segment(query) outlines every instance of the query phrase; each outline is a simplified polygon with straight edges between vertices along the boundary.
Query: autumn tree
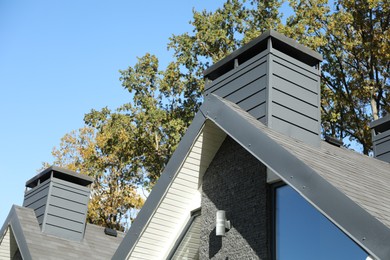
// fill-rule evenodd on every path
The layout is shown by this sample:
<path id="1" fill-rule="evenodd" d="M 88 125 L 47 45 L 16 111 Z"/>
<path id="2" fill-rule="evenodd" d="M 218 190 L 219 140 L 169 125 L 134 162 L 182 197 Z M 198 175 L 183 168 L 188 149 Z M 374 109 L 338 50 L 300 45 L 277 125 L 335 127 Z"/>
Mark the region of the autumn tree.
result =
<path id="1" fill-rule="evenodd" d="M 53 153 L 59 164 L 69 155 L 72 162 L 77 163 L 77 170 L 84 171 L 94 177 L 114 179 L 120 184 L 118 192 L 129 184 L 133 192 L 138 184 L 148 188 L 154 185 L 203 100 L 202 94 L 204 87 L 203 70 L 269 29 L 274 29 L 321 53 L 325 59 L 322 65 L 322 120 L 323 132 L 341 138 L 348 138 L 362 145 L 364 154 L 371 150 L 370 132 L 367 126 L 369 122 L 389 110 L 389 69 L 390 63 L 389 36 L 389 1 L 370 0 L 360 1 L 340 0 L 329 3 L 325 0 L 292 0 L 288 1 L 292 14 L 284 20 L 281 10 L 284 0 L 275 0 L 263 1 L 227 0 L 222 7 L 212 12 L 206 10 L 193 12 L 193 17 L 190 23 L 193 27 L 192 32 L 171 36 L 168 47 L 173 53 L 173 59 L 166 68 L 160 68 L 158 57 L 148 53 L 138 59 L 136 64 L 120 72 L 122 85 L 129 93 L 129 102 L 114 110 L 93 110 L 84 117 L 87 128 L 93 135 L 90 140 L 96 150 L 89 155 L 81 153 L 70 156 L 67 143 L 63 145 Z M 107 218 L 111 214 L 96 214 L 96 219 Z M 119 196 L 126 194 L 140 198 L 129 190 L 127 193 L 114 193 Z M 83 143 L 83 138 L 80 132 L 73 137 Z M 129 202 L 127 209 L 139 204 Z M 100 186 L 96 183 L 97 193 Z M 109 203 L 102 199 L 101 203 Z M 114 199 L 119 203 L 121 199 Z"/>

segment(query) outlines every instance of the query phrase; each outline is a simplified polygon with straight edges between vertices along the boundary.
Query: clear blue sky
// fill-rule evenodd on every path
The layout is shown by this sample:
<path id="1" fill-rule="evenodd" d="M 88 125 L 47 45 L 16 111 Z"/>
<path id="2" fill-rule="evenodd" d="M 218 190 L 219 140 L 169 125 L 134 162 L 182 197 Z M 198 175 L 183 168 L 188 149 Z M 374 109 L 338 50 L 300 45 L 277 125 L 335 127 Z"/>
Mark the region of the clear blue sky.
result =
<path id="1" fill-rule="evenodd" d="M 1 116 L 0 139 L 1 144 L 0 155 L 0 202 L 0 225 L 2 225 L 13 203 L 21 206 L 23 199 L 25 182 L 36 174 L 42 163 L 52 161 L 51 151 L 54 146 L 58 145 L 61 137 L 72 130 L 83 127 L 83 115 L 93 108 L 97 109 L 107 106 L 113 109 L 128 101 L 129 95 L 120 85 L 118 70 L 135 64 L 137 58 L 148 52 L 156 54 L 161 60 L 161 65 L 167 64 L 171 57 L 166 48 L 169 37 L 173 34 L 179 34 L 192 30 L 188 22 L 192 17 L 192 8 L 213 10 L 222 4 L 221 0 L 208 1 L 204 0 L 166 1 L 149 0 L 143 1 L 118 0 L 112 1 L 85 0 L 79 1 L 73 0 L 53 1 L 45 0 L 26 1 L 0 0 L 0 106 Z"/>

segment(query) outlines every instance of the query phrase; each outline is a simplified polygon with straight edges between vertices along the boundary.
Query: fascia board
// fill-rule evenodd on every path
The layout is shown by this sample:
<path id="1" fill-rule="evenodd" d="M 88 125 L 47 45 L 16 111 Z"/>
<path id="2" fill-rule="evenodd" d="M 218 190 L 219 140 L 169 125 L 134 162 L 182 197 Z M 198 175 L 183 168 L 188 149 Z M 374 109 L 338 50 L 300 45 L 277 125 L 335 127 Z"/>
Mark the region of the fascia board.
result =
<path id="1" fill-rule="evenodd" d="M 371 215 L 339 190 L 332 185 L 311 168 L 288 151 L 260 129 L 266 127 L 232 103 L 228 105 L 218 97 L 211 94 L 205 98 L 205 102 L 201 109 L 202 113 L 205 114 L 207 119 L 212 121 L 249 152 L 256 158 L 273 171 L 287 184 L 293 188 L 324 215 L 370 254 L 378 259 L 388 259 L 390 255 L 390 247 L 387 245 L 390 240 L 390 230 L 381 222 Z"/>
<path id="2" fill-rule="evenodd" d="M 31 260 L 32 258 L 24 235 L 23 230 L 18 217 L 16 210 L 17 205 L 13 205 L 8 216 L 7 217 L 0 231 L 0 232 L 2 239 L 8 227 L 10 226 L 12 230 L 14 236 L 20 252 L 24 260 Z"/>
<path id="3" fill-rule="evenodd" d="M 132 252 L 134 248 L 158 207 L 172 183 L 181 166 L 185 160 L 198 136 L 202 129 L 206 119 L 202 113 L 198 112 L 192 122 L 169 161 L 155 186 L 153 188 L 146 201 L 129 230 L 116 251 L 112 259 L 127 259 L 128 255 Z"/>

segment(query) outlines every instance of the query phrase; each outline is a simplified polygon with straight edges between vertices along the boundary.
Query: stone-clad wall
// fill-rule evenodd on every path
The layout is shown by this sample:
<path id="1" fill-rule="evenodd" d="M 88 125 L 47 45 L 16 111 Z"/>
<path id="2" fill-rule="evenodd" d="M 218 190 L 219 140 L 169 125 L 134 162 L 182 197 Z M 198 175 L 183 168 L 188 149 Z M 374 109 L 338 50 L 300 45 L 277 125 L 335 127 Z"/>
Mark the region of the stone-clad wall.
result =
<path id="1" fill-rule="evenodd" d="M 227 137 L 210 165 L 203 178 L 202 209 L 202 217 L 200 259 L 269 259 L 269 252 L 270 206 L 266 180 L 266 167 L 258 161 L 231 138 Z M 226 211 L 227 219 L 231 221 L 232 229 L 226 233 L 226 237 L 216 237 L 215 232 L 215 216 L 218 209 Z"/>

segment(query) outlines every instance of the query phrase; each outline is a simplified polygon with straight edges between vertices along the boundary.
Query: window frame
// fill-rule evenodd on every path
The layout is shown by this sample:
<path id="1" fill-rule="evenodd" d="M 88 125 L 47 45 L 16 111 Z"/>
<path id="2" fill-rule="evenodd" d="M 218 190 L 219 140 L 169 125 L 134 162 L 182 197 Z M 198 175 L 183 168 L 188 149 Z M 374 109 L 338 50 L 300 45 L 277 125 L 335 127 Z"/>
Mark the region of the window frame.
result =
<path id="1" fill-rule="evenodd" d="M 195 219 L 196 218 L 201 216 L 201 208 L 199 208 L 192 210 L 190 213 L 190 218 L 180 234 L 178 238 L 169 253 L 167 259 L 172 259 L 183 240 L 189 230 Z"/>

